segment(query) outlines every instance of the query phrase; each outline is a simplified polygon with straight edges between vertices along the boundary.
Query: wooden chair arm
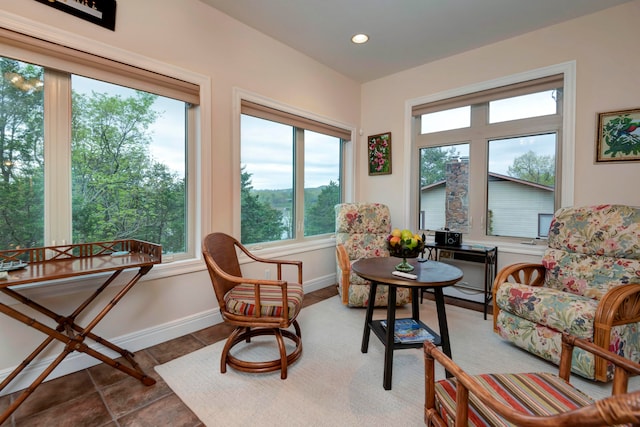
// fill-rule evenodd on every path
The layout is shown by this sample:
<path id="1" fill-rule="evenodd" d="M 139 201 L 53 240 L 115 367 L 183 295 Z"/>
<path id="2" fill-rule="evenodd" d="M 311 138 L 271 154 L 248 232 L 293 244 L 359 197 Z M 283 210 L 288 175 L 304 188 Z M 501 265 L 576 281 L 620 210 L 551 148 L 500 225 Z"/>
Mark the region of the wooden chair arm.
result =
<path id="1" fill-rule="evenodd" d="M 228 281 L 237 284 L 249 284 L 254 286 L 254 292 L 256 308 L 254 314 L 255 319 L 261 317 L 261 310 L 262 306 L 260 288 L 262 286 L 276 286 L 281 288 L 281 292 L 283 304 L 282 316 L 277 317 L 284 321 L 288 321 L 288 309 L 287 286 L 288 282 L 280 279 L 276 280 L 256 279 L 235 276 L 227 273 L 223 270 L 219 268 L 213 260 L 209 260 L 208 265 L 215 270 L 216 274 Z M 300 262 L 298 276 L 301 284 L 302 275 L 301 268 L 301 262 L 293 261 L 286 261 L 285 264 L 292 264 L 296 265 Z M 217 298 L 221 309 L 226 311 L 224 305 L 224 299 Z M 252 258 L 260 263 L 260 258 Z M 205 257 L 210 257 L 210 254 L 205 254 Z M 280 277 L 280 267 L 278 276 Z"/>
<path id="2" fill-rule="evenodd" d="M 343 244 L 336 244 L 336 256 L 337 262 L 342 274 L 341 287 L 342 285 L 342 304 L 347 305 L 349 301 L 349 291 L 350 277 L 351 265 L 347 251 Z"/>
<path id="3" fill-rule="evenodd" d="M 277 279 L 280 280 L 282 279 L 282 265 L 288 265 L 297 267 L 298 279 L 297 279 L 299 284 L 302 284 L 303 279 L 302 268 L 302 261 L 295 260 L 291 260 L 271 259 L 259 257 L 250 252 L 243 246 L 236 245 L 242 252 L 254 261 L 267 264 L 272 264 L 277 266 Z"/>
<path id="4" fill-rule="evenodd" d="M 597 308 L 595 320 L 597 329 L 600 325 L 615 326 L 630 323 L 640 322 L 640 284 L 625 284 L 610 289 L 602 298 Z"/>
<path id="5" fill-rule="evenodd" d="M 627 393 L 629 377 L 633 375 L 640 375 L 640 364 L 634 362 L 608 350 L 592 342 L 567 334 L 563 334 L 562 339 L 562 348 L 561 359 L 559 365 L 559 376 L 567 381 L 570 380 L 572 357 L 574 347 L 580 348 L 596 356 L 600 359 L 614 364 L 615 368 L 612 389 L 612 395 L 622 394 Z"/>
<path id="6" fill-rule="evenodd" d="M 631 323 L 640 322 L 640 284 L 625 284 L 610 289 L 601 299 L 596 310 L 594 321 L 594 344 L 604 349 L 609 349 L 611 334 L 611 327 Z M 606 381 L 606 362 L 600 358 L 596 358 L 595 365 L 595 375 L 597 380 L 602 381 Z"/>
<path id="7" fill-rule="evenodd" d="M 534 286 L 542 286 L 544 282 L 545 270 L 544 265 L 537 263 L 516 263 L 504 267 L 498 272 L 492 286 L 493 320 L 493 329 L 497 332 L 497 315 L 499 311 L 497 303 L 496 295 L 500 286 L 506 282 L 519 283 Z"/>
<path id="8" fill-rule="evenodd" d="M 586 427 L 640 422 L 640 391 L 629 393 L 619 393 L 581 408 L 553 416 L 533 416 L 525 414 L 497 400 L 477 381 L 463 370 L 441 351 L 430 342 L 425 342 L 424 348 L 425 358 L 425 422 L 429 425 L 440 426 L 435 405 L 435 390 L 434 359 L 457 379 L 456 396 L 456 427 L 467 426 L 469 394 L 473 394 L 486 406 L 510 422 L 522 427 L 535 426 L 551 427 L 576 426 Z M 621 365 L 616 370 L 616 378 L 619 373 L 624 377 L 637 372 L 640 366 L 609 352 L 604 351 L 591 343 L 563 334 L 563 356 L 568 362 L 569 369 L 573 345 L 606 356 L 613 362 Z"/>

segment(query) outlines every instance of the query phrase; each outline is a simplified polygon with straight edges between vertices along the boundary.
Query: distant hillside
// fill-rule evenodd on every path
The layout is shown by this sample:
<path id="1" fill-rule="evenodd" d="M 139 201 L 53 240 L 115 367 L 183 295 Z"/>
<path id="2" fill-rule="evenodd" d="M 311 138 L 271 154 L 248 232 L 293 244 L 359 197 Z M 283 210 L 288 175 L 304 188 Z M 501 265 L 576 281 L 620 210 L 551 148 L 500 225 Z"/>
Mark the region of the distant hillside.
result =
<path id="1" fill-rule="evenodd" d="M 261 201 L 269 203 L 273 207 L 277 209 L 290 208 L 292 205 L 292 197 L 293 199 L 292 189 L 282 189 L 280 190 L 251 190 L 252 194 L 258 195 Z M 326 186 L 322 186 L 315 188 L 305 188 L 305 206 L 309 206 L 317 201 L 319 195 Z"/>

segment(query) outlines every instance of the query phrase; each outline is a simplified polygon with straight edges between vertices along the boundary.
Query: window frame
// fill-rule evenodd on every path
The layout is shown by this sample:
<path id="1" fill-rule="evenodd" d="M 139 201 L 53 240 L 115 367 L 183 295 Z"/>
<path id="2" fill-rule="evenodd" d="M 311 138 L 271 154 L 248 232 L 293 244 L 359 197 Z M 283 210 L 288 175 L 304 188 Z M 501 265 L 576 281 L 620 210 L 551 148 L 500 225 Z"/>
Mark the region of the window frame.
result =
<path id="1" fill-rule="evenodd" d="M 441 101 L 444 102 L 449 99 L 487 91 L 503 86 L 527 83 L 526 82 L 559 74 L 563 74 L 562 133 L 562 144 L 558 151 L 560 157 L 560 184 L 562 189 L 560 194 L 558 207 L 573 205 L 574 195 L 575 142 L 575 87 L 576 65 L 574 60 L 564 63 L 482 82 L 459 88 L 448 90 L 423 97 L 410 99 L 405 102 L 405 135 L 411 140 L 406 144 L 410 148 L 404 152 L 405 163 L 411 166 L 405 170 L 404 183 L 404 193 L 407 203 L 404 214 L 406 223 L 417 227 L 419 223 L 419 215 L 418 211 L 419 201 L 419 158 L 415 154 L 419 148 L 414 134 L 418 131 L 413 115 L 413 109 L 419 105 Z M 522 253 L 527 252 L 517 245 L 524 239 L 518 238 L 501 238 L 494 236 L 486 236 L 483 229 L 482 236 L 474 235 L 468 242 L 500 244 L 503 248 Z M 486 187 L 484 191 L 486 198 Z"/>
<path id="2" fill-rule="evenodd" d="M 186 173 L 192 178 L 188 183 L 187 192 L 188 225 L 187 232 L 187 251 L 182 254 L 163 256 L 163 264 L 154 269 L 148 276 L 149 279 L 202 270 L 200 241 L 203 224 L 210 224 L 211 212 L 202 210 L 202 194 L 210 194 L 210 170 L 203 167 L 204 159 L 209 158 L 211 137 L 210 124 L 211 99 L 210 94 L 211 83 L 209 77 L 103 44 L 54 28 L 36 27 L 23 21 L 3 20 L 0 30 L 14 32 L 32 37 L 37 45 L 39 41 L 60 45 L 61 50 L 69 49 L 110 62 L 122 64 L 126 68 L 140 70 L 141 75 L 155 75 L 166 76 L 168 81 L 182 81 L 199 99 L 198 106 L 189 109 L 189 131 L 192 136 L 188 142 L 187 163 Z M 45 168 L 46 187 L 45 192 L 45 241 L 70 241 L 71 231 L 71 207 L 57 189 L 69 187 L 69 194 L 66 198 L 70 199 L 70 181 L 66 181 L 64 176 L 47 176 L 52 168 Z M 0 55 L 46 67 L 51 67 L 44 53 L 27 49 L 21 49 L 10 42 L 6 44 L 0 43 Z M 70 175 L 70 146 L 65 145 L 61 150 L 58 142 L 57 148 L 45 150 L 45 161 L 63 162 Z M 68 225 L 59 226 L 46 211 L 51 209 L 66 210 L 68 219 Z M 53 97 L 45 94 L 45 107 L 53 110 L 61 108 L 59 97 Z M 45 134 L 45 138 L 66 138 L 60 141 L 71 141 L 70 127 L 66 130 L 57 130 L 55 134 L 49 135 Z M 70 93 L 70 81 L 69 85 L 56 83 L 53 90 L 59 93 Z M 64 69 L 65 72 L 96 78 L 96 75 L 90 75 L 75 69 Z M 141 90 L 145 90 L 167 96 L 167 92 L 162 93 L 152 90 L 136 87 Z M 91 53 L 85 53 L 86 46 L 92 46 Z M 170 266 L 171 261 L 180 260 L 180 264 Z M 58 61 L 65 62 L 58 53 Z M 112 83 L 122 84 L 120 80 Z"/>
<path id="3" fill-rule="evenodd" d="M 242 105 L 243 101 L 259 105 L 264 108 L 276 110 L 311 121 L 340 129 L 351 135 L 351 139 L 342 142 L 341 159 L 341 176 L 340 189 L 343 202 L 353 200 L 355 176 L 354 140 L 357 131 L 354 126 L 301 109 L 257 94 L 240 88 L 234 88 L 233 97 L 233 162 L 232 166 L 234 203 L 233 208 L 233 233 L 237 236 L 241 236 L 241 202 L 240 198 L 241 154 L 241 125 Z M 270 254 L 280 254 L 291 253 L 288 248 L 295 247 L 303 250 L 335 246 L 335 234 L 331 233 L 315 236 L 305 236 L 302 231 L 298 230 L 297 238 L 288 240 L 251 244 L 252 250 Z M 294 173 L 300 174 L 301 172 L 298 167 Z M 295 180 L 299 180 L 300 176 L 296 175 Z M 309 129 L 315 131 L 319 130 Z"/>

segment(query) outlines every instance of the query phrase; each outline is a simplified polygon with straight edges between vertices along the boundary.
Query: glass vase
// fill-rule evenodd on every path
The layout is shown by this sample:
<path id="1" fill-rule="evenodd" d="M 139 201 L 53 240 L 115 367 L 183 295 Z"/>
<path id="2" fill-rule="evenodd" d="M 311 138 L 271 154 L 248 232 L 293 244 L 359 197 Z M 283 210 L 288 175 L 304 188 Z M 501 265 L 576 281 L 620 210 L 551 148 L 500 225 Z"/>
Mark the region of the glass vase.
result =
<path id="1" fill-rule="evenodd" d="M 399 264 L 395 266 L 395 269 L 402 272 L 409 272 L 414 270 L 414 266 L 410 265 L 412 264 L 407 263 L 406 257 L 402 257 L 402 263 Z"/>

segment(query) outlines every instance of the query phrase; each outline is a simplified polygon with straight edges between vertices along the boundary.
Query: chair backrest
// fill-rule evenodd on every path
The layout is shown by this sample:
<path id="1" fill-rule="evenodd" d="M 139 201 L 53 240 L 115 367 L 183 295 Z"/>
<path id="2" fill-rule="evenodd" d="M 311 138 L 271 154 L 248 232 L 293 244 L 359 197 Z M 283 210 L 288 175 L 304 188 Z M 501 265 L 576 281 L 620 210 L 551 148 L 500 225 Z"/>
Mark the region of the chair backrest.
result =
<path id="1" fill-rule="evenodd" d="M 236 247 L 242 248 L 242 245 L 233 237 L 223 233 L 217 232 L 208 235 L 204 238 L 202 248 L 203 256 L 208 269 L 209 273 L 216 296 L 221 309 L 224 307 L 224 295 L 235 286 L 235 283 L 225 279 L 221 272 L 237 277 L 242 277 L 241 271 L 238 259 Z"/>
<path id="2" fill-rule="evenodd" d="M 389 256 L 385 241 L 391 230 L 390 210 L 387 205 L 376 203 L 343 203 L 335 206 L 336 222 L 336 243 L 344 246 L 351 260 L 379 256 Z"/>
<path id="3" fill-rule="evenodd" d="M 595 205 L 589 206 L 560 208 L 555 214 L 551 222 L 548 239 L 548 247 L 544 255 L 542 262 L 546 269 L 545 286 L 596 299 L 600 299 L 611 287 L 626 283 L 640 283 L 640 208 L 621 205 Z"/>

